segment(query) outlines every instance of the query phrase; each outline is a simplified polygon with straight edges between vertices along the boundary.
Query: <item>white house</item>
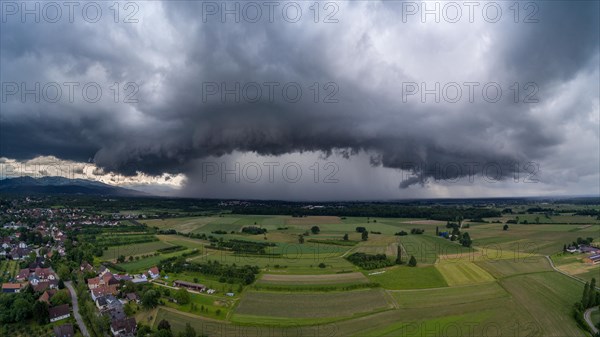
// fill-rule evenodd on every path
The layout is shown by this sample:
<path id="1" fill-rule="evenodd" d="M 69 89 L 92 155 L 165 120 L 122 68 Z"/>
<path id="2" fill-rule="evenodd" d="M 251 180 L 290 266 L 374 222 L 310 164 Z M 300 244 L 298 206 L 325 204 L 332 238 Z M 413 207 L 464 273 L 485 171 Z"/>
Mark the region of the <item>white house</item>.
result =
<path id="1" fill-rule="evenodd" d="M 153 279 L 155 279 L 159 277 L 160 275 L 159 269 L 155 266 L 148 270 L 148 275 Z"/>

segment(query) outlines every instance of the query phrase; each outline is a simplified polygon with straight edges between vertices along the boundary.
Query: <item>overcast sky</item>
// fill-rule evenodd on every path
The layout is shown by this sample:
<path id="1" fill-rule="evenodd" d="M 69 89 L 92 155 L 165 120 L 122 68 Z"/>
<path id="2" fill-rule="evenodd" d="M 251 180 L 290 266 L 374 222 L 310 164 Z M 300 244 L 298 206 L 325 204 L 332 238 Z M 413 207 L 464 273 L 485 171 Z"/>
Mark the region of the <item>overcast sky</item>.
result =
<path id="1" fill-rule="evenodd" d="M 359 1 L 329 2 L 237 2 L 167 1 L 46 3 L 2 1 L 0 43 L 2 95 L 0 119 L 0 162 L 3 178 L 21 174 L 52 174 L 44 162 L 66 167 L 72 177 L 94 179 L 163 194 L 203 197 L 307 200 L 564 195 L 600 194 L 599 9 L 598 1 L 496 2 L 443 2 Z"/>

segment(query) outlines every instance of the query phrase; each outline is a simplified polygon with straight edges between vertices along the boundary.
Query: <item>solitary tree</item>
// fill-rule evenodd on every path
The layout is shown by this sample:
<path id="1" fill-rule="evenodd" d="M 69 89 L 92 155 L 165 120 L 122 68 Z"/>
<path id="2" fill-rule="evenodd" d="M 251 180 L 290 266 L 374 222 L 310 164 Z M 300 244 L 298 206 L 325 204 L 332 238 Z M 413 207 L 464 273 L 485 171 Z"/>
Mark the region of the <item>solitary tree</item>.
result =
<path id="1" fill-rule="evenodd" d="M 304 236 L 302 235 L 298 235 L 298 240 L 300 244 L 303 244 L 304 242 Z"/>
<path id="2" fill-rule="evenodd" d="M 312 226 L 311 228 L 311 232 L 314 234 L 318 234 L 320 232 L 320 228 L 317 226 Z"/>
<path id="3" fill-rule="evenodd" d="M 436 226 L 436 233 L 435 231 L 437 237 L 438 235 L 439 237 L 439 228 L 440 227 Z"/>
<path id="4" fill-rule="evenodd" d="M 367 231 L 363 231 L 361 237 L 362 235 L 362 240 L 365 241 L 369 240 L 368 239 L 368 233 Z"/>
<path id="5" fill-rule="evenodd" d="M 506 223 L 503 227 L 503 230 L 506 231 L 507 231 L 509 227 Z"/>
<path id="6" fill-rule="evenodd" d="M 344 241 L 348 241 L 349 239 L 349 237 L 347 233 L 345 235 L 344 233 L 343 239 Z"/>
<path id="7" fill-rule="evenodd" d="M 397 250 L 397 255 L 396 264 L 402 264 L 402 250 L 400 245 L 398 245 Z"/>
<path id="8" fill-rule="evenodd" d="M 171 329 L 170 323 L 166 320 L 165 321 L 164 319 L 160 321 L 158 325 L 158 330 L 166 330 L 170 331 Z"/>
<path id="9" fill-rule="evenodd" d="M 462 236 L 460 240 L 461 245 L 465 247 L 471 247 L 472 241 L 470 238 L 470 236 L 467 231 Z"/>
<path id="10" fill-rule="evenodd" d="M 414 267 L 417 265 L 417 261 L 415 257 L 412 254 L 408 263 L 409 266 Z"/>

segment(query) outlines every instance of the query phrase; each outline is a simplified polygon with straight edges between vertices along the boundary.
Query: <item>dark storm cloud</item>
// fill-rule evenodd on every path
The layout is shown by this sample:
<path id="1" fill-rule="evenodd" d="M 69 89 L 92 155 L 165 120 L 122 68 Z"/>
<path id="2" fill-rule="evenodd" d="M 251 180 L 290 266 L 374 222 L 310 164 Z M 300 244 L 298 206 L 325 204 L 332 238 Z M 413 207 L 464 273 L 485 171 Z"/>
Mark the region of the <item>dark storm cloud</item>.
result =
<path id="1" fill-rule="evenodd" d="M 425 178 L 439 175 L 434 165 L 453 163 L 461 165 L 496 163 L 504 168 L 502 176 L 508 176 L 514 164 L 545 160 L 565 139 L 560 125 L 537 110 L 561 91 L 561 85 L 584 73 L 598 70 L 598 2 L 539 2 L 539 23 L 515 24 L 510 16 L 495 24 L 483 22 L 452 24 L 421 23 L 417 20 L 401 22 L 402 3 L 340 3 L 339 23 L 317 24 L 306 18 L 293 25 L 276 17 L 275 23 L 202 22 L 203 3 L 193 1 L 140 3 L 141 23 L 128 25 L 102 21 L 96 24 L 24 24 L 13 20 L 2 24 L 2 82 L 97 81 L 105 89 L 103 99 L 95 104 L 80 100 L 73 103 L 23 104 L 14 99 L 2 104 L 0 156 L 23 159 L 45 154 L 84 162 L 92 157 L 99 167 L 129 175 L 139 171 L 154 174 L 182 172 L 194 177 L 197 158 L 216 157 L 237 152 L 254 152 L 260 155 L 279 155 L 297 152 L 370 152 L 372 164 L 414 171 Z M 402 82 L 499 82 L 503 90 L 502 101 L 488 104 L 478 93 L 474 103 L 421 102 L 418 95 L 402 102 Z M 297 83 L 304 92 L 299 102 L 292 103 L 278 95 L 272 102 L 263 98 L 255 104 L 227 96 L 223 103 L 218 94 L 203 98 L 207 84 L 225 84 L 230 88 L 237 82 L 242 86 L 248 83 Z M 114 103 L 109 89 L 110 83 L 132 81 L 140 85 L 136 104 Z M 514 104 L 510 87 L 515 81 L 521 85 L 533 81 L 539 89 L 540 104 Z M 335 103 L 323 103 L 324 85 L 332 81 L 338 89 Z M 320 103 L 314 103 L 310 86 L 317 81 L 321 89 Z M 583 95 L 577 105 L 591 107 L 597 96 Z M 423 181 L 415 178 L 404 181 L 402 187 Z M 556 113 L 566 119 L 570 111 Z"/>

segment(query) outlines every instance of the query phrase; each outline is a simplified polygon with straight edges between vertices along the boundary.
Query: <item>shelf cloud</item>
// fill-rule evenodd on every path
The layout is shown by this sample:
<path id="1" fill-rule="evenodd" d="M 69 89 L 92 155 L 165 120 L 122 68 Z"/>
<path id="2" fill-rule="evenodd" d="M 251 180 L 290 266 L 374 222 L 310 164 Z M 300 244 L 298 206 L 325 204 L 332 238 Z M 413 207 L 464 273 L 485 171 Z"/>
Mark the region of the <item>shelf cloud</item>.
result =
<path id="1" fill-rule="evenodd" d="M 93 162 L 98 169 L 123 175 L 185 175 L 185 195 L 194 195 L 195 186 L 202 186 L 202 162 L 226 157 L 229 163 L 247 154 L 269 159 L 292 155 L 299 161 L 317 154 L 344 167 L 350 158 L 362 158 L 374 170 L 381 168 L 412 173 L 412 178 L 395 180 L 386 174 L 386 183 L 400 190 L 450 176 L 465 177 L 491 169 L 500 181 L 514 179 L 515 173 L 525 175 L 536 169 L 543 172 L 542 182 L 559 192 L 563 184 L 576 183 L 569 193 L 589 193 L 598 190 L 599 155 L 599 2 L 582 2 L 575 6 L 565 1 L 535 2 L 517 12 L 500 2 L 501 14 L 481 3 L 469 18 L 467 7 L 460 8 L 462 15 L 457 21 L 455 9 L 428 3 L 431 14 L 422 14 L 424 3 L 393 1 L 332 2 L 313 9 L 310 2 L 276 2 L 272 9 L 261 3 L 227 2 L 172 1 L 168 2 L 136 2 L 136 8 L 122 8 L 118 14 L 101 2 L 102 16 L 93 23 L 76 8 L 72 23 L 65 10 L 56 23 L 42 13 L 38 22 L 3 3 L 0 57 L 2 69 L 2 104 L 0 118 L 0 156 L 22 161 L 46 155 L 77 162 Z M 360 188 L 361 179 L 348 174 L 352 188 Z M 274 196 L 257 188 L 255 197 Z M 347 191 L 342 189 L 330 198 L 342 197 Z M 375 197 L 373 190 L 363 197 Z"/>

